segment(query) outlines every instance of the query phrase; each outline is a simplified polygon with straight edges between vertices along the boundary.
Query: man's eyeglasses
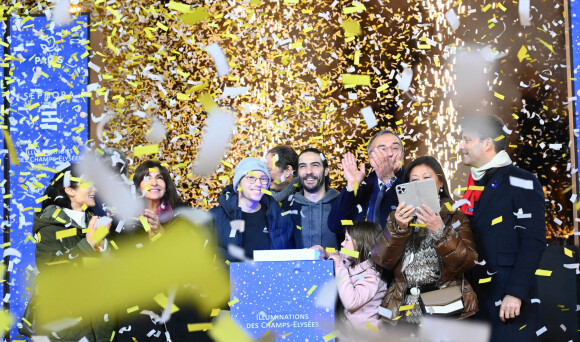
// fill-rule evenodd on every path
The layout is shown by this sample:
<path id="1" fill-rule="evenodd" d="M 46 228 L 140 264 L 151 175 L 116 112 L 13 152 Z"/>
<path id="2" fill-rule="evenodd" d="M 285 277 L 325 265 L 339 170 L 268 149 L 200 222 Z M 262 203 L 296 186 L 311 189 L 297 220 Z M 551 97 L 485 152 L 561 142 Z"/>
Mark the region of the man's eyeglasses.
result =
<path id="1" fill-rule="evenodd" d="M 248 175 L 247 174 L 244 178 L 251 184 L 254 184 L 258 178 L 254 176 Z M 266 185 L 270 182 L 269 178 L 265 176 L 263 176 L 259 178 L 261 184 Z"/>

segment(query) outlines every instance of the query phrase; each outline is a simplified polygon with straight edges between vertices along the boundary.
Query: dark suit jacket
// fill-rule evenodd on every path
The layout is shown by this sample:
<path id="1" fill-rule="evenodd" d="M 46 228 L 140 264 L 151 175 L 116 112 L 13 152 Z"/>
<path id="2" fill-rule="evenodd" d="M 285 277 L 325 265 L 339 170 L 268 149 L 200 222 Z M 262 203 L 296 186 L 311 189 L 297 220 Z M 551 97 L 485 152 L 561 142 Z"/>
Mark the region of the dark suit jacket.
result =
<path id="1" fill-rule="evenodd" d="M 339 196 L 334 202 L 328 218 L 328 226 L 331 231 L 337 234 L 344 234 L 345 230 L 341 223 L 341 220 L 351 220 L 355 222 L 366 220 L 370 202 L 373 192 L 379 189 L 376 173 L 373 171 L 364 179 L 357 192 L 356 197 L 353 192 L 346 191 L 346 187 L 342 190 Z M 401 168 L 396 175 L 397 179 L 393 185 L 387 190 L 380 204 L 379 219 L 379 223 L 381 227 L 385 227 L 389 215 L 392 210 L 395 210 L 398 204 L 395 188 L 399 184 L 401 184 L 404 173 L 404 168 Z"/>
<path id="2" fill-rule="evenodd" d="M 471 219 L 472 228 L 480 262 L 485 261 L 485 265 L 477 266 L 473 272 L 473 283 L 479 302 L 480 310 L 476 316 L 492 323 L 492 341 L 533 341 L 536 337 L 535 331 L 541 328 L 540 321 L 539 304 L 529 302 L 535 298 L 539 298 L 537 279 L 535 274 L 546 246 L 545 203 L 543 191 L 538 179 L 532 174 L 513 165 L 497 168 L 493 174 L 485 183 L 485 187 Z M 504 324 L 499 318 L 500 306 L 495 304 L 507 294 L 520 298 L 522 303 L 520 316 Z M 520 179 L 526 182 L 533 190 L 512 185 Z"/>

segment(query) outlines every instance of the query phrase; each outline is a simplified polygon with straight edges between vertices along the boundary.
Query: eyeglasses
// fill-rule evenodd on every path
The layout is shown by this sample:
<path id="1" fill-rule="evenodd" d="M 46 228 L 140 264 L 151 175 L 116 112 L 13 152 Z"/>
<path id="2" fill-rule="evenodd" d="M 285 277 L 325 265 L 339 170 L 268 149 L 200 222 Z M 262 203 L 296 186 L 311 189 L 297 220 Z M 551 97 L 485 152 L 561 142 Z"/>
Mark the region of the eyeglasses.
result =
<path id="1" fill-rule="evenodd" d="M 248 175 L 247 174 L 244 178 L 251 184 L 254 184 L 258 178 L 254 176 Z M 259 178 L 261 184 L 266 185 L 268 184 L 270 180 L 268 177 L 264 176 L 263 176 Z"/>

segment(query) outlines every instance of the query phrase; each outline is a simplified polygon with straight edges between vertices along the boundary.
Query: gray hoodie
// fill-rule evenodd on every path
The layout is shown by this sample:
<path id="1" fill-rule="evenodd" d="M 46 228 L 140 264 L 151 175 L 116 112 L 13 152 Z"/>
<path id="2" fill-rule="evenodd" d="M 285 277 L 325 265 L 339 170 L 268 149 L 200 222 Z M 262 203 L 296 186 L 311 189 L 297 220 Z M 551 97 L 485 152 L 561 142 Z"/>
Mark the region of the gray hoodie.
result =
<path id="1" fill-rule="evenodd" d="M 294 232 L 295 243 L 297 248 L 308 248 L 315 245 L 320 245 L 324 247 L 329 247 L 338 248 L 340 243 L 334 233 L 329 230 L 327 223 L 332 204 L 339 195 L 338 191 L 334 189 L 328 189 L 323 198 L 317 202 L 312 202 L 305 197 L 302 192 L 296 193 L 283 202 L 283 212 L 289 212 L 292 219 L 298 228 Z"/>

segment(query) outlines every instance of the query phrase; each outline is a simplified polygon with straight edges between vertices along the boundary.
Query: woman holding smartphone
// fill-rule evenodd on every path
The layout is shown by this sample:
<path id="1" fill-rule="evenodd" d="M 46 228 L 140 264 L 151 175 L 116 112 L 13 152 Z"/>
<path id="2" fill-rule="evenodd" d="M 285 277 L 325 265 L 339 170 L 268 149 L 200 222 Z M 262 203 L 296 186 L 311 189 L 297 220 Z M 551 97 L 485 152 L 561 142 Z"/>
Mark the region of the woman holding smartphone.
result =
<path id="1" fill-rule="evenodd" d="M 390 214 L 387 223 L 372 252 L 372 259 L 384 268 L 394 271 L 394 280 L 390 285 L 384 298 L 382 306 L 393 312 L 388 322 L 396 324 L 399 320 L 410 324 L 412 329 L 420 323 L 422 315 L 421 294 L 459 284 L 463 299 L 463 310 L 456 315 L 462 318 L 468 317 L 476 313 L 478 309 L 476 300 L 472 287 L 463 277 L 463 273 L 474 267 L 477 256 L 468 218 L 459 210 L 452 210 L 453 201 L 450 196 L 447 182 L 440 164 L 434 157 L 422 156 L 411 162 L 407 168 L 404 177 L 405 183 L 430 179 L 434 179 L 438 189 L 441 209 L 438 214 L 425 205 L 417 208 L 400 203 L 395 211 Z M 403 312 L 399 310 L 402 306 L 407 306 Z"/>

